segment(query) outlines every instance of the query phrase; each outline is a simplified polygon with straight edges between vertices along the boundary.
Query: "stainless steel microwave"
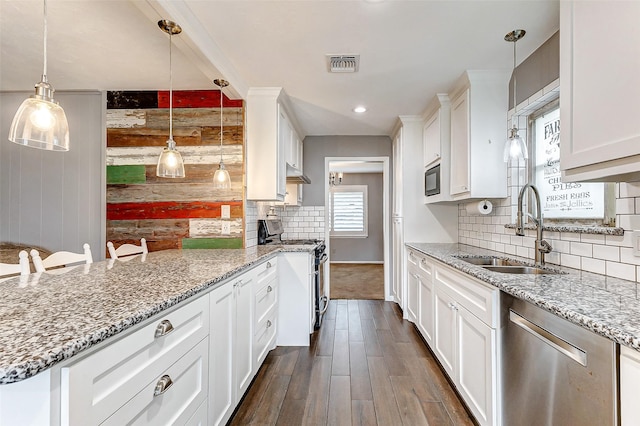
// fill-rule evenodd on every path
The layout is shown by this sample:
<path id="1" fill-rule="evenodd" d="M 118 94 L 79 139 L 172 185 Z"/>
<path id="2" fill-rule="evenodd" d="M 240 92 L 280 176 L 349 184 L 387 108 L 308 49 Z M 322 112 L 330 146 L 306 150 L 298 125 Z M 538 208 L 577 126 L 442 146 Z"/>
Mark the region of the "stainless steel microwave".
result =
<path id="1" fill-rule="evenodd" d="M 425 173 L 425 180 L 424 178 L 425 186 L 425 196 L 432 196 L 440 194 L 441 190 L 440 186 L 441 184 L 441 180 L 440 175 L 441 173 L 440 164 L 429 169 Z"/>

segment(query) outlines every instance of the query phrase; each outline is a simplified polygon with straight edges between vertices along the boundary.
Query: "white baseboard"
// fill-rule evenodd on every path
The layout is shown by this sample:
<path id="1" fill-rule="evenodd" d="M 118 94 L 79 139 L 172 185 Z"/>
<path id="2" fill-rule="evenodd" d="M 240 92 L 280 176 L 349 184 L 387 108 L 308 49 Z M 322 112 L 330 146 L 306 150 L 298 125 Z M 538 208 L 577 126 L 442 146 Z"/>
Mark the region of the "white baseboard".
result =
<path id="1" fill-rule="evenodd" d="M 384 261 L 330 261 L 331 264 L 384 264 Z"/>

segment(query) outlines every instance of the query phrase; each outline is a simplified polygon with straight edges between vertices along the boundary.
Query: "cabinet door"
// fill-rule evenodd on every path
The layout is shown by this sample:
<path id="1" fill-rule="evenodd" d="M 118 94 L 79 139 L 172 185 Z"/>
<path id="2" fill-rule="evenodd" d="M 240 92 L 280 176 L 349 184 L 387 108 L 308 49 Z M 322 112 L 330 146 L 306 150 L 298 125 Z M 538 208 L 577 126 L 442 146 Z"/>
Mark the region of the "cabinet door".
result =
<path id="1" fill-rule="evenodd" d="M 402 190 L 402 164 L 403 160 L 402 155 L 402 129 L 400 129 L 393 142 L 393 185 L 393 216 L 402 216 L 403 211 L 402 204 L 403 191 Z"/>
<path id="2" fill-rule="evenodd" d="M 236 309 L 235 318 L 235 338 L 234 357 L 236 378 L 237 400 L 241 398 L 248 387 L 253 377 L 253 365 L 252 361 L 253 355 L 252 349 L 253 335 L 252 289 L 253 283 L 253 274 L 244 274 L 241 279 L 235 281 L 235 305 Z"/>
<path id="3" fill-rule="evenodd" d="M 417 321 L 419 309 L 419 278 L 417 274 L 412 270 L 408 270 L 407 277 L 407 310 L 408 320 L 414 323 Z"/>
<path id="4" fill-rule="evenodd" d="M 493 424 L 495 399 L 494 391 L 497 384 L 494 350 L 496 342 L 496 332 L 481 321 L 463 307 L 458 306 L 456 311 L 458 315 L 457 324 L 457 350 L 458 389 L 481 425 L 488 425 Z"/>
<path id="5" fill-rule="evenodd" d="M 434 325 L 434 293 L 433 288 L 432 275 L 430 271 L 427 273 L 422 271 L 418 276 L 419 291 L 418 289 L 419 299 L 418 321 L 417 325 L 424 338 L 431 347 L 433 345 Z"/>
<path id="6" fill-rule="evenodd" d="M 234 363 L 233 355 L 234 337 L 235 301 L 234 282 L 229 282 L 217 288 L 210 293 L 210 356 L 209 407 L 210 423 L 214 425 L 225 425 L 235 408 L 233 371 Z"/>
<path id="7" fill-rule="evenodd" d="M 276 171 L 276 184 L 277 194 L 282 196 L 280 199 L 283 199 L 286 192 L 286 157 L 290 140 L 290 129 L 288 121 L 280 105 L 278 105 L 278 124 L 277 153 L 276 160 L 277 158 Z"/>
<path id="8" fill-rule="evenodd" d="M 452 101 L 451 106 L 451 150 L 450 191 L 451 195 L 467 192 L 470 190 L 469 177 L 470 176 L 469 169 L 470 165 L 469 161 L 470 143 L 469 110 L 469 91 L 468 89 Z"/>
<path id="9" fill-rule="evenodd" d="M 402 236 L 403 228 L 403 222 L 402 218 L 393 218 L 393 263 L 394 267 L 392 291 L 395 300 L 403 309 L 402 301 L 403 297 L 402 290 L 402 286 L 404 275 L 403 234 Z"/>
<path id="10" fill-rule="evenodd" d="M 621 345 L 620 350 L 620 390 L 621 412 L 621 422 L 622 426 L 626 426 L 637 425 L 640 418 L 640 406 L 637 402 L 638 395 L 640 394 L 640 352 Z"/>
<path id="11" fill-rule="evenodd" d="M 560 62 L 562 140 L 561 147 L 561 169 L 566 170 L 640 155 L 640 124 L 637 111 L 637 100 L 640 96 L 640 63 L 639 56 L 640 28 L 637 24 L 640 13 L 640 2 L 634 1 L 605 2 L 601 1 L 561 1 Z M 621 169 L 616 173 L 637 172 L 638 157 L 622 160 L 613 165 Z M 589 171 L 592 177 L 608 175 L 593 167 Z M 615 111 L 615 125 L 608 116 L 609 111 Z M 598 27 L 606 27 L 607 31 L 592 31 Z"/>
<path id="12" fill-rule="evenodd" d="M 440 109 L 428 119 L 423 130 L 423 150 L 424 164 L 426 168 L 440 161 L 441 155 L 441 143 L 440 120 Z"/>
<path id="13" fill-rule="evenodd" d="M 436 286 L 435 293 L 434 309 L 435 313 L 435 342 L 434 349 L 437 356 L 445 370 L 454 382 L 457 378 L 455 365 L 456 357 L 456 346 L 457 344 L 455 336 L 456 328 L 456 309 L 453 298 Z"/>

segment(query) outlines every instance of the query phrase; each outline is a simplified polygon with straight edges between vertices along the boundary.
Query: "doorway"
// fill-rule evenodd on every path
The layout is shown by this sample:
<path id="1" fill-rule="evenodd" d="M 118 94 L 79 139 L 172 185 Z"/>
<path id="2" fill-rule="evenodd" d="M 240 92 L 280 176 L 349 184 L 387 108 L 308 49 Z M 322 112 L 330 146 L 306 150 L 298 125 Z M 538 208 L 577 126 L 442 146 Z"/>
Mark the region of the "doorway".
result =
<path id="1" fill-rule="evenodd" d="M 390 255 L 389 250 L 389 157 L 326 157 L 325 162 L 325 230 L 327 249 L 330 261 L 326 270 L 330 299 L 373 299 L 384 300 L 389 298 L 390 267 L 388 267 Z"/>

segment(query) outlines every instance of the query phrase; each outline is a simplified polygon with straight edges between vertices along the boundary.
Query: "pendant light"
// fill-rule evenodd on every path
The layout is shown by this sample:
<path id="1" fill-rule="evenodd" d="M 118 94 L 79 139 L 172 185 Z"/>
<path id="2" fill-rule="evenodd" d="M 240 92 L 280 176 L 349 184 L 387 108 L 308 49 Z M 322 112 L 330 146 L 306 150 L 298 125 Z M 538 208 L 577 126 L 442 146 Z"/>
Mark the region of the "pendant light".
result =
<path id="1" fill-rule="evenodd" d="M 172 113 L 173 98 L 172 91 L 172 36 L 182 33 L 181 27 L 173 21 L 165 20 L 161 20 L 157 22 L 160 29 L 169 34 L 169 63 L 170 79 L 169 102 L 169 138 L 166 146 L 161 153 L 158 161 L 156 173 L 158 177 L 171 178 L 185 178 L 184 162 L 181 155 L 176 149 L 176 144 L 173 138 Z"/>
<path id="2" fill-rule="evenodd" d="M 215 172 L 213 180 L 215 189 L 230 189 L 231 185 L 230 176 L 224 165 L 222 156 L 223 142 L 223 96 L 224 98 L 223 89 L 229 85 L 228 81 L 221 79 L 215 79 L 214 83 L 220 87 L 220 160 L 218 169 Z"/>
<path id="3" fill-rule="evenodd" d="M 525 36 L 526 30 L 518 29 L 510 32 L 504 36 L 505 41 L 513 43 L 513 95 L 514 103 L 513 101 L 514 114 L 512 118 L 513 127 L 510 130 L 510 135 L 505 144 L 503 155 L 505 163 L 511 160 L 517 160 L 518 162 L 522 159 L 528 159 L 528 153 L 525 141 L 518 135 L 517 122 L 517 118 L 515 114 L 515 110 L 517 102 L 516 93 L 517 84 L 516 83 L 516 42 Z"/>
<path id="4" fill-rule="evenodd" d="M 47 72 L 47 4 L 44 0 L 44 25 L 43 72 L 41 81 L 35 85 L 35 94 L 24 100 L 16 112 L 11 125 L 8 138 L 11 142 L 30 147 L 41 149 L 59 151 L 69 151 L 69 134 L 67 118 L 63 109 L 53 98 L 54 88 L 48 83 Z"/>

